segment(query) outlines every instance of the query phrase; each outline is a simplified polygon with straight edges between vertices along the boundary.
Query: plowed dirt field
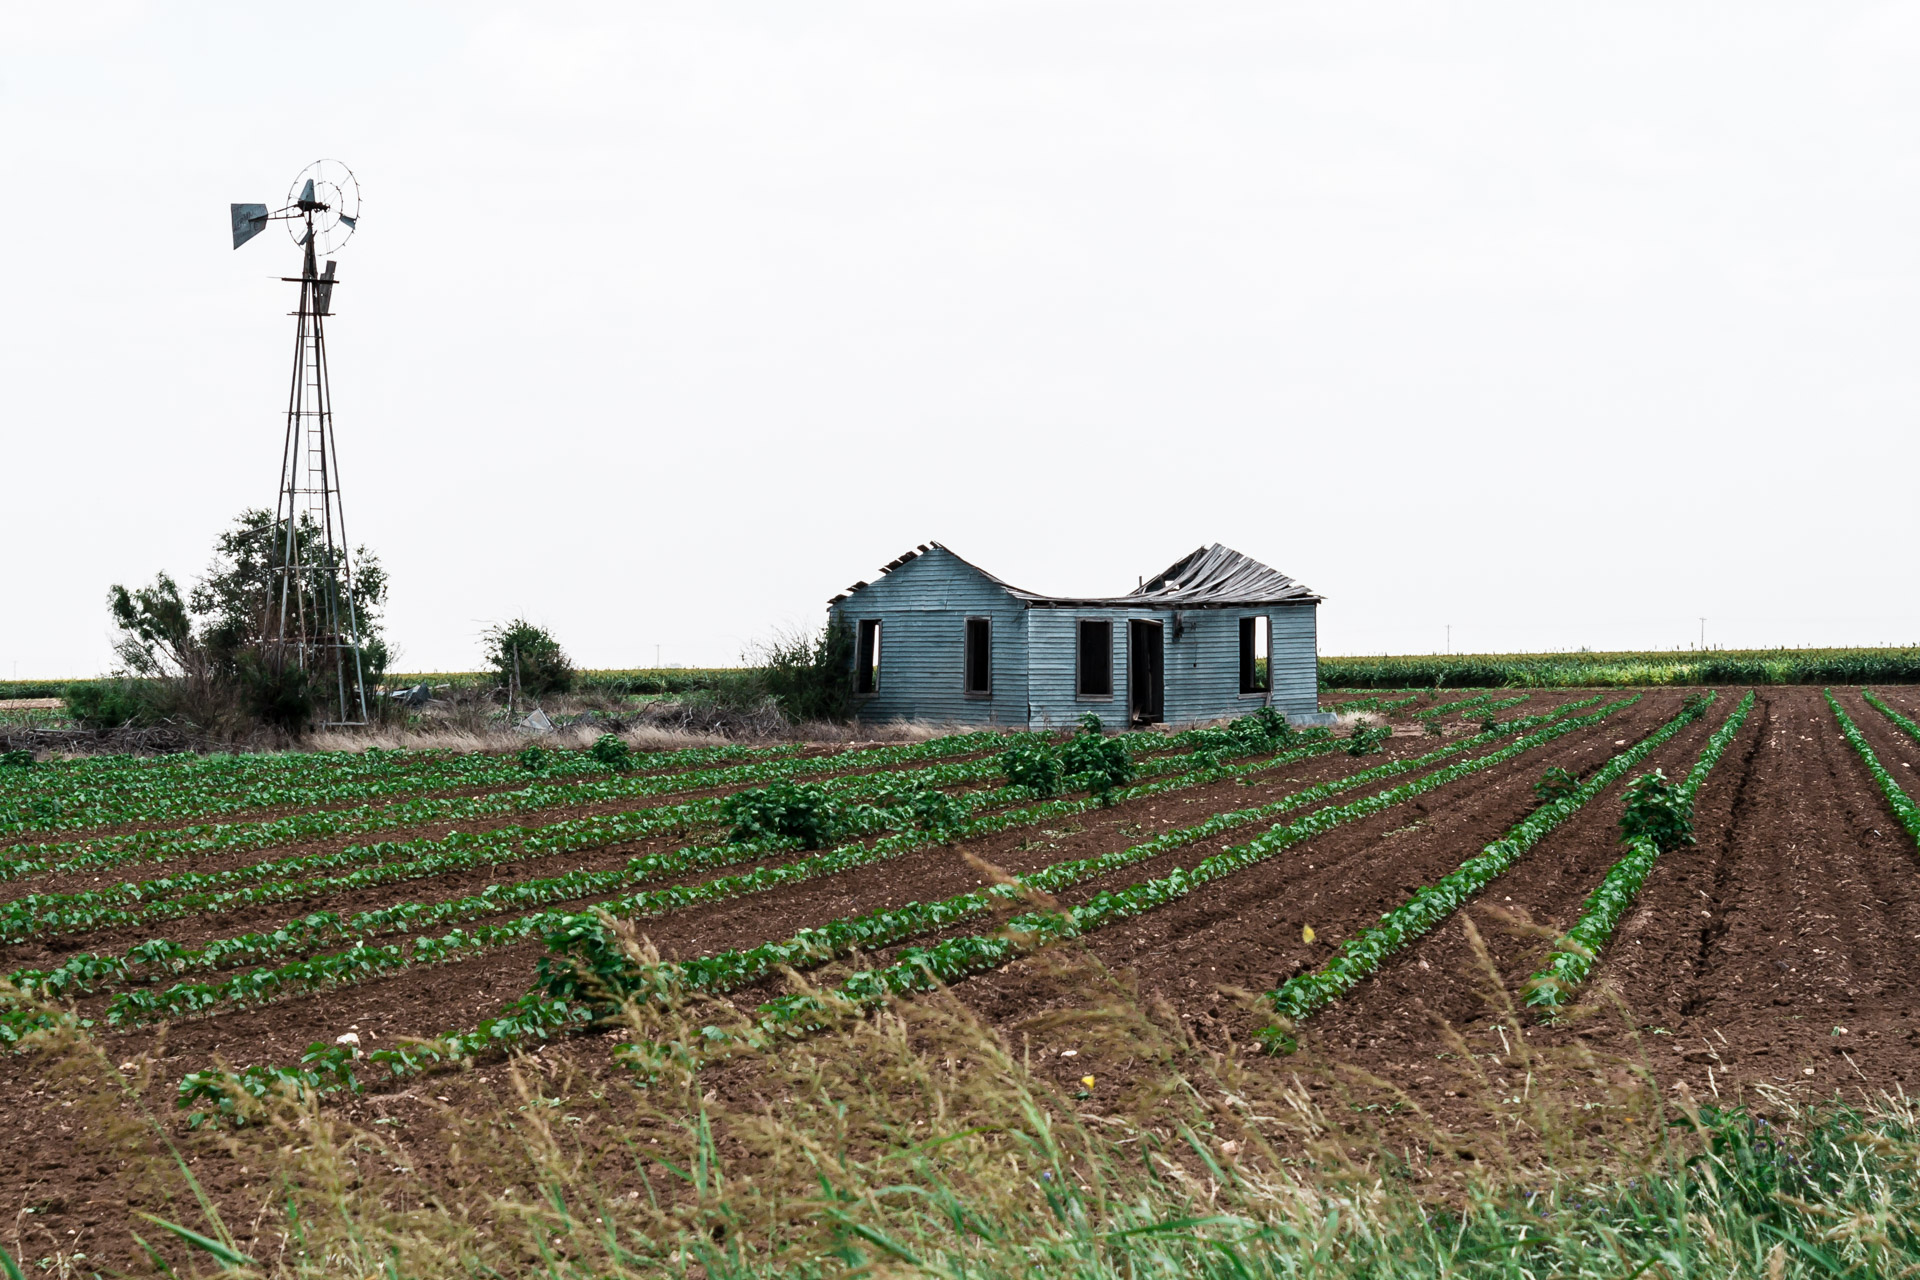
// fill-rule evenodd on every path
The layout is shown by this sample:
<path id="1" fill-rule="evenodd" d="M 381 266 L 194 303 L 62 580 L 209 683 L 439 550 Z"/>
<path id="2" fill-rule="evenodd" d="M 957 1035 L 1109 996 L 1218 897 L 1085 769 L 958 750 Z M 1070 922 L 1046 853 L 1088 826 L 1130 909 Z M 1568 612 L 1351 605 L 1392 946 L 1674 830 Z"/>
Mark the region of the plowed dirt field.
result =
<path id="1" fill-rule="evenodd" d="M 272 1248 L 271 1199 L 217 1120 L 194 1127 L 174 1099 L 192 1072 L 298 1066 L 310 1046 L 368 1054 L 477 1027 L 535 988 L 545 928 L 502 929 L 534 912 L 577 913 L 633 892 L 710 886 L 632 915 L 632 930 L 669 963 L 751 948 L 872 912 L 911 912 L 995 882 L 1160 841 L 1132 860 L 987 911 L 934 920 L 797 975 L 778 969 L 699 995 L 707 1022 L 745 1028 L 772 999 L 999 931 L 1011 912 L 1072 913 L 1078 935 L 1039 948 L 1025 932 L 1013 956 L 949 984 L 951 999 L 1039 1069 L 1099 1111 L 1165 1066 L 1147 1046 L 1100 1033 L 1099 1009 L 1119 994 L 1165 1019 L 1176 1042 L 1282 1073 L 1312 1061 L 1301 1086 L 1371 1128 L 1408 1120 L 1511 1140 L 1539 1077 L 1569 1062 L 1593 1080 L 1591 1124 L 1634 1123 L 1636 1088 L 1733 1099 L 1762 1087 L 1807 1097 L 1912 1087 L 1920 1077 L 1920 852 L 1819 688 L 1763 688 L 1696 793 L 1693 842 L 1661 853 L 1569 1011 L 1551 1020 L 1525 1003 L 1528 984 L 1618 858 L 1625 785 L 1650 770 L 1683 780 L 1747 691 L 1719 689 L 1703 712 L 1687 706 L 1699 690 L 1516 691 L 1409 698 L 1367 711 L 1393 734 L 1364 755 L 1337 741 L 1129 736 L 1138 775 L 1106 804 L 1068 787 L 1052 798 L 1004 790 L 996 742 L 902 757 L 789 753 L 795 780 L 826 783 L 847 804 L 891 805 L 914 788 L 959 798 L 977 826 L 918 834 L 903 809 L 840 837 L 841 864 L 788 873 L 809 852 L 792 846 L 733 848 L 714 799 L 775 780 L 748 756 L 708 769 L 664 759 L 630 777 L 664 780 L 650 791 L 606 773 L 555 778 L 559 803 L 511 810 L 516 781 L 233 811 L 210 790 L 205 815 L 149 820 L 132 807 L 94 828 L 23 829 L 0 846 L 14 873 L 0 883 L 0 968 L 25 985 L 64 968 L 72 980 L 37 996 L 0 994 L 29 1041 L 0 1058 L 0 1243 L 29 1258 L 54 1245 L 118 1266 L 137 1212 L 181 1213 L 142 1172 L 141 1154 L 175 1142 L 243 1246 Z M 1267 1056 L 1252 1046 L 1276 1018 L 1265 994 L 1336 962 L 1350 942 L 1542 811 L 1535 785 L 1549 768 L 1588 781 L 1625 753 L 1635 753 L 1504 870 L 1388 953 L 1350 990 L 1292 1028 L 1298 1058 Z M 392 1135 L 423 1195 L 486 1177 L 462 1157 L 463 1121 L 511 1096 L 507 1053 L 396 1074 L 367 1057 L 354 1068 L 358 1092 L 328 1092 L 317 1105 Z M 635 1084 L 612 1052 L 631 1032 L 565 1026 L 519 1041 L 614 1187 L 636 1167 L 612 1137 Z M 72 796 L 137 795 L 163 763 L 90 774 L 41 766 L 0 781 L 0 800 L 44 816 Z M 1920 797 L 1920 741 L 1851 688 L 1833 693 L 1897 784 Z M 1186 877 L 1277 829 L 1337 809 L 1324 825 L 1218 876 Z M 714 1093 L 751 1099 L 764 1086 L 745 1048 L 706 1067 Z M 398 948 L 401 959 L 297 980 L 283 966 L 319 962 L 359 947 Z M 550 848 L 540 837 L 676 807 L 681 817 Z M 214 828 L 239 844 L 129 860 L 127 840 L 184 840 Z M 411 959 L 415 938 L 492 928 L 501 934 L 455 948 L 449 960 Z M 173 1009 L 129 1018 L 127 1000 L 194 983 Z M 293 813 L 333 814 L 332 823 L 275 839 L 265 824 Z M 1892 710 L 1920 719 L 1920 689 L 1877 689 Z M 1156 904 L 1111 910 L 1145 883 L 1164 889 Z M 576 874 L 535 900 L 498 891 Z M 1175 840 L 1196 823 L 1252 809 L 1261 813 Z M 442 914 L 418 929 L 390 912 L 410 905 Z M 448 802 L 427 820 L 398 807 L 424 798 Z M 249 879 L 249 866 L 297 857 L 301 864 Z M 1487 1111 L 1487 1097 L 1512 1098 L 1512 1124 Z"/>

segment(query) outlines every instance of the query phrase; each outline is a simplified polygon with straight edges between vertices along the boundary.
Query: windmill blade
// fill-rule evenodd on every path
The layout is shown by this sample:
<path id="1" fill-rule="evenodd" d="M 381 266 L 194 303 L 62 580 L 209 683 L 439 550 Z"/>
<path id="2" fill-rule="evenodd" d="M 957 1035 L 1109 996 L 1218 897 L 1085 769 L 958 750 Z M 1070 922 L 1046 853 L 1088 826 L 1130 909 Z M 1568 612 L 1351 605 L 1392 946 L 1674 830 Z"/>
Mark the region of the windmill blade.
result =
<path id="1" fill-rule="evenodd" d="M 350 230 L 357 229 L 357 218 L 343 214 L 339 214 L 336 219 L 341 223 L 347 226 Z"/>
<path id="2" fill-rule="evenodd" d="M 310 203 L 314 202 L 315 196 L 315 184 L 313 179 L 309 178 L 305 183 L 300 198 L 300 203 Z"/>
<path id="3" fill-rule="evenodd" d="M 267 205 L 251 204 L 231 204 L 230 209 L 234 249 L 238 248 L 266 228 L 269 214 Z"/>
<path id="4" fill-rule="evenodd" d="M 311 234 L 311 227 L 309 226 L 301 231 L 300 235 L 296 238 L 295 243 L 298 246 L 303 246 L 307 244 Z"/>
<path id="5" fill-rule="evenodd" d="M 326 270 L 313 286 L 313 309 L 324 315 L 332 315 L 334 307 L 334 261 L 326 258 Z"/>

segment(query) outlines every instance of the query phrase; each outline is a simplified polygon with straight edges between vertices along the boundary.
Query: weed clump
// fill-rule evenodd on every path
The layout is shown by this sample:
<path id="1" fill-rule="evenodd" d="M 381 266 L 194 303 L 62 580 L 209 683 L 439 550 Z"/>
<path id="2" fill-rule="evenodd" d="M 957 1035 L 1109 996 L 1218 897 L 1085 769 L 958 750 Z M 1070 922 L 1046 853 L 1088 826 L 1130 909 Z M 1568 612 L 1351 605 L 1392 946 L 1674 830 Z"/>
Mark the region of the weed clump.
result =
<path id="1" fill-rule="evenodd" d="M 1579 777 L 1565 768 L 1554 766 L 1546 769 L 1540 780 L 1534 784 L 1533 791 L 1542 804 L 1551 804 L 1571 796 L 1577 792 L 1581 785 Z"/>
<path id="2" fill-rule="evenodd" d="M 1351 756 L 1360 757 L 1379 752 L 1391 735 L 1391 728 L 1383 725 L 1377 726 L 1363 724 L 1355 726 L 1349 735 L 1346 745 L 1343 749 Z"/>
<path id="3" fill-rule="evenodd" d="M 798 839 L 804 848 L 815 849 L 826 846 L 837 834 L 842 822 L 830 795 L 820 784 L 780 781 L 763 788 L 740 792 L 728 799 L 722 812 L 734 825 L 729 839 L 737 843 L 780 838 Z"/>
<path id="4" fill-rule="evenodd" d="M 615 734 L 601 734 L 590 749 L 590 754 L 597 762 L 616 772 L 625 771 L 632 766 L 631 750 L 626 742 Z"/>
<path id="5" fill-rule="evenodd" d="M 1633 780 L 1628 786 L 1621 822 L 1623 839 L 1630 842 L 1642 838 L 1651 838 L 1660 851 L 1665 852 L 1694 842 L 1691 805 L 1678 787 L 1668 781 L 1661 770 L 1656 769 Z"/>
<path id="6" fill-rule="evenodd" d="M 1106 802 L 1113 791 L 1131 781 L 1136 773 L 1132 756 L 1120 740 L 1103 736 L 1097 731 L 1089 732 L 1083 731 L 1068 742 L 1059 754 L 1059 765 L 1061 770 Z"/>
<path id="7" fill-rule="evenodd" d="M 1017 743 L 1001 755 L 1000 762 L 1003 773 L 1011 784 L 1027 788 L 1042 796 L 1051 796 L 1059 790 L 1061 779 L 1061 763 L 1057 754 L 1044 742 L 1036 739 Z"/>

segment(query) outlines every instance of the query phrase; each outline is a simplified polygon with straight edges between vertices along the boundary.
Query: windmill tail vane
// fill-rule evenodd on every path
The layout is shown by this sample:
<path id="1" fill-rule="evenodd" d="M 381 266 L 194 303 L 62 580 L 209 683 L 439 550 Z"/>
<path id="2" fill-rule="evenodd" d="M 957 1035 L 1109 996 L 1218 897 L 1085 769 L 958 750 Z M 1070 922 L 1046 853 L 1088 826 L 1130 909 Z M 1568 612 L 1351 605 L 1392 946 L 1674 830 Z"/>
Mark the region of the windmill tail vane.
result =
<path id="1" fill-rule="evenodd" d="M 325 336 L 336 276 L 331 256 L 356 232 L 360 213 L 358 185 L 351 172 L 340 162 L 322 159 L 296 177 L 285 204 L 276 211 L 261 202 L 230 205 L 234 248 L 238 249 L 275 221 L 284 221 L 303 258 L 301 275 L 282 279 L 300 286 L 295 348 L 265 599 L 259 621 L 262 658 L 276 675 L 297 669 L 313 699 L 319 721 L 334 726 L 367 722 L 366 647 L 344 521 Z"/>

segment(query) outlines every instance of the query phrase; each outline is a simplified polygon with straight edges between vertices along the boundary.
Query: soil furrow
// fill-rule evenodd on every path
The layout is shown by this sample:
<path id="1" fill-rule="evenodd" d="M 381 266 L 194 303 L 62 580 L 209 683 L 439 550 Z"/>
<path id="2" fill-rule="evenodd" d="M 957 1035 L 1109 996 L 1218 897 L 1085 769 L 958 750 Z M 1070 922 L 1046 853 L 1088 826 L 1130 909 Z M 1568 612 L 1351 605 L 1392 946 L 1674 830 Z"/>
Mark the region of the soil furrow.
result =
<path id="1" fill-rule="evenodd" d="M 787 936 L 802 926 L 881 906 L 950 895 L 981 883 L 966 854 L 1018 871 L 1118 847 L 1166 829 L 1197 821 L 1223 808 L 1243 806 L 1378 762 L 1379 756 L 1357 761 L 1337 753 L 1286 765 L 1252 787 L 1227 781 L 1128 802 L 1041 828 L 1025 828 L 950 847 L 938 846 L 844 873 L 640 922 L 637 927 L 669 956 L 685 956 Z M 240 1062 L 292 1060 L 313 1038 L 329 1040 L 355 1022 L 363 1035 L 431 1034 L 472 1023 L 528 988 L 540 946 L 531 942 L 450 965 L 412 969 L 368 983 L 295 997 L 254 1010 L 237 1010 L 168 1026 L 169 1053 L 183 1055 L 182 1072 L 216 1051 Z M 1408 738 L 1404 749 L 1417 754 L 1429 740 Z M 150 1033 L 129 1034 L 134 1043 Z"/>
<path id="2" fill-rule="evenodd" d="M 1612 986 L 1643 1021 L 1645 1036 L 1603 1020 L 1586 1029 L 1589 1044 L 1626 1056 L 1646 1049 L 1699 1095 L 1747 1083 L 1818 1092 L 1911 1083 L 1920 1069 L 1920 1028 L 1911 962 L 1920 933 L 1920 860 L 1816 688 L 1761 690 L 1758 733 L 1748 768 L 1726 812 L 1700 827 L 1702 851 L 1662 860 L 1593 977 Z M 1846 695 L 1849 711 L 1879 749 L 1882 743 L 1863 721 L 1870 709 Z"/>
<path id="3" fill-rule="evenodd" d="M 468 818 L 442 819 L 324 837 L 300 838 L 252 849 L 175 856 L 164 860 L 131 862 L 99 871 L 43 872 L 0 883 L 0 905 L 31 893 L 76 892 L 123 881 L 156 878 L 178 871 L 209 873 L 293 857 L 338 851 L 351 846 L 443 836 L 451 832 L 477 833 L 512 826 L 529 826 L 662 808 L 751 789 L 765 783 L 745 782 L 739 784 L 579 804 L 561 804 L 544 808 Z M 805 781 L 825 781 L 868 773 L 902 772 L 917 766 L 909 765 L 870 770 L 855 769 L 809 776 Z M 927 765 L 960 763 L 979 758 L 972 754 L 922 762 Z M 55 833 L 55 838 L 66 839 L 65 833 Z M 92 838 L 95 832 L 73 838 Z"/>
<path id="4" fill-rule="evenodd" d="M 1712 712 L 1687 727 L 1584 806 L 1451 919 L 1385 963 L 1370 980 L 1311 1020 L 1305 1032 L 1315 1046 L 1378 1075 L 1401 1080 L 1429 1111 L 1445 1115 L 1445 1088 L 1429 1073 L 1438 1056 L 1451 1048 L 1450 1029 L 1472 1039 L 1479 1032 L 1497 1049 L 1497 1035 L 1489 1029 L 1507 1008 L 1506 1001 L 1544 961 L 1552 941 L 1575 922 L 1587 897 L 1623 850 L 1618 838 L 1622 796 L 1630 778 L 1657 768 L 1673 781 L 1683 778 L 1712 734 L 1737 704 L 1739 692 L 1724 692 Z M 1466 927 L 1469 918 L 1481 937 L 1486 958 L 1477 955 Z M 1752 714 L 1741 735 L 1757 737 Z M 1455 866 L 1476 850 L 1461 848 Z M 1659 865 L 1692 852 L 1666 854 Z M 1727 755 L 1738 757 L 1738 737 Z M 1725 756 L 1713 777 L 1730 763 Z"/>
<path id="5" fill-rule="evenodd" d="M 1653 732 L 1678 710 L 1679 697 L 1654 694 L 1604 724 L 1516 759 L 1496 770 L 1419 798 L 1425 809 L 1395 809 L 1324 834 L 1280 857 L 1204 888 L 1186 900 L 1091 935 L 1086 946 L 1111 969 L 1137 969 L 1142 988 L 1163 996 L 1192 1020 L 1196 1031 L 1244 1034 L 1250 1029 L 1225 993 L 1228 989 L 1261 990 L 1330 956 L 1339 942 L 1420 885 L 1447 873 L 1535 806 L 1532 784 L 1550 764 L 1590 773 L 1620 748 Z M 970 981 L 960 989 L 966 999 L 1001 1025 L 1011 1025 L 1060 1003 L 1072 1003 L 1076 993 L 1048 990 L 1043 963 L 1028 962 Z M 1314 943 L 1303 941 L 1303 925 L 1315 929 Z"/>

